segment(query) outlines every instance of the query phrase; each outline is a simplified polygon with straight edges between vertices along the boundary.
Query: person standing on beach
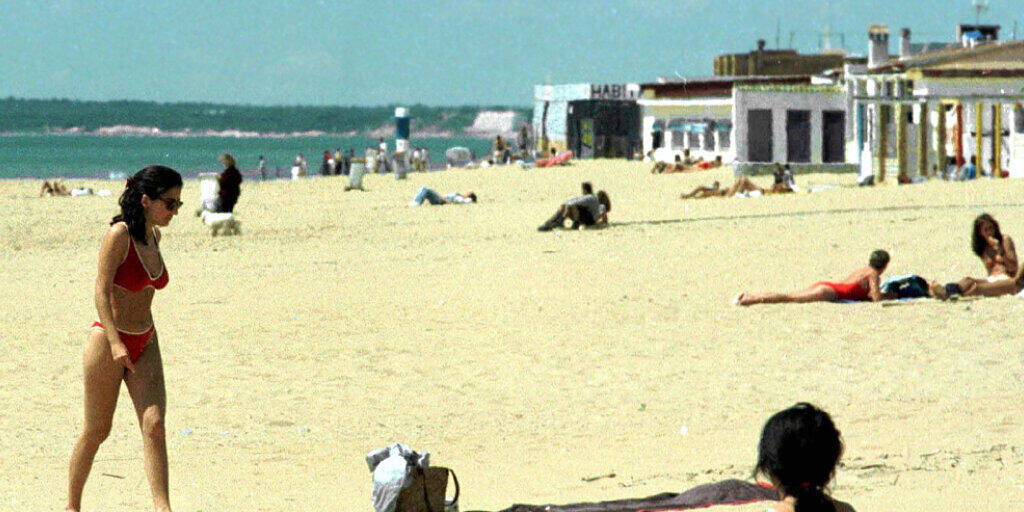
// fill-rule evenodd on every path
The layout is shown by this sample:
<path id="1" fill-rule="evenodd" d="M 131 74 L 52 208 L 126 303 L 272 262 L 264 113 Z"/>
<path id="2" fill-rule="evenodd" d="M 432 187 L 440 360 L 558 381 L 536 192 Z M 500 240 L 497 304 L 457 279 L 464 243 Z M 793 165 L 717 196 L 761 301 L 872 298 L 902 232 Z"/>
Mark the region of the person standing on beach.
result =
<path id="1" fill-rule="evenodd" d="M 240 185 L 243 180 L 241 173 L 237 168 L 235 158 L 229 153 L 224 153 L 219 158 L 220 162 L 226 167 L 218 178 L 218 182 L 219 188 L 216 212 L 231 213 L 240 195 Z"/>
<path id="2" fill-rule="evenodd" d="M 323 158 L 321 168 L 321 175 L 330 175 L 332 172 L 334 163 L 333 156 L 329 150 L 325 150 L 323 154 Z"/>
<path id="3" fill-rule="evenodd" d="M 267 168 L 265 160 L 263 155 L 259 155 L 258 170 L 261 177 L 261 181 L 265 181 L 267 178 Z"/>
<path id="4" fill-rule="evenodd" d="M 155 509 L 160 512 L 169 512 L 168 467 L 164 421 L 166 398 L 162 360 L 151 308 L 154 292 L 168 285 L 168 273 L 159 249 L 161 234 L 158 228 L 167 226 L 181 208 L 182 178 L 175 170 L 162 166 L 148 166 L 129 178 L 119 201 L 121 213 L 113 218 L 100 250 L 98 272 L 95 284 L 95 303 L 99 319 L 93 325 L 83 355 L 85 419 L 84 427 L 74 446 L 70 462 L 67 511 L 80 512 L 83 490 L 99 446 L 109 435 L 122 381 L 128 390 L 143 434 L 143 461 Z M 155 274 L 148 269 L 159 269 Z"/>

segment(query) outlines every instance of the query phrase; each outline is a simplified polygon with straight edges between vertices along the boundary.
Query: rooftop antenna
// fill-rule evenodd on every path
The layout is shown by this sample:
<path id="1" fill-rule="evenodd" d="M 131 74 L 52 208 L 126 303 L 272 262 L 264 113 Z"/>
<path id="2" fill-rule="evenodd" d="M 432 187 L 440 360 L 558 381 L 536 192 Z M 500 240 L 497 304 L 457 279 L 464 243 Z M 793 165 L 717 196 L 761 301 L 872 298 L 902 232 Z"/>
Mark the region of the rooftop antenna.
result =
<path id="1" fill-rule="evenodd" d="M 780 22 L 778 18 L 777 17 L 776 24 L 775 45 L 776 49 L 780 48 Z"/>
<path id="2" fill-rule="evenodd" d="M 824 37 L 824 45 L 822 50 L 827 50 L 831 49 L 830 36 L 830 28 L 827 24 L 824 28 L 823 39 Z"/>
<path id="3" fill-rule="evenodd" d="M 796 30 L 791 30 L 789 33 L 789 41 L 788 48 L 791 49 L 793 48 L 793 41 L 795 34 Z"/>
<path id="4" fill-rule="evenodd" d="M 972 0 L 972 6 L 976 13 L 976 18 L 975 29 L 976 31 L 980 22 L 980 16 L 982 12 L 988 10 L 988 0 Z"/>

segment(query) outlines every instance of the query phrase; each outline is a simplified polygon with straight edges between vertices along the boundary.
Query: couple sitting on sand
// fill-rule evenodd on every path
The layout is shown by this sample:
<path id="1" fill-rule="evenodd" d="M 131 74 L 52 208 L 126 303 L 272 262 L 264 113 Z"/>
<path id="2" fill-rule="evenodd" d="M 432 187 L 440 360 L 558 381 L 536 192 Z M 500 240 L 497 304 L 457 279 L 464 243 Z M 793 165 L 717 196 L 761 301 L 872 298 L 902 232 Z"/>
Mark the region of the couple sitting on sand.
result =
<path id="1" fill-rule="evenodd" d="M 555 214 L 543 224 L 538 227 L 538 231 L 544 232 L 552 230 L 557 227 L 563 227 L 566 219 L 572 220 L 571 228 L 604 226 L 608 224 L 608 214 L 611 208 L 610 198 L 604 190 L 599 190 L 595 195 L 591 183 L 584 181 L 581 185 L 582 195 L 573 198 L 561 204 Z"/>
<path id="2" fill-rule="evenodd" d="M 975 219 L 972 235 L 972 249 L 981 260 L 989 275 L 985 278 L 966 277 L 958 282 L 941 285 L 934 281 L 928 281 L 927 296 L 944 300 L 956 295 L 973 296 L 996 296 L 1017 294 L 1024 290 L 1024 272 L 1018 272 L 1018 261 L 1013 242 L 1009 236 L 1002 235 L 998 224 L 990 214 L 983 213 Z M 872 252 L 868 266 L 856 270 L 839 283 L 821 281 L 801 291 L 789 293 L 740 294 L 734 300 L 734 304 L 743 305 L 794 302 L 837 301 L 843 300 L 874 301 L 899 298 L 892 292 L 884 292 L 880 284 L 880 277 L 888 265 L 889 255 L 884 249 Z"/>
<path id="3" fill-rule="evenodd" d="M 795 180 L 788 164 L 784 167 L 776 163 L 773 170 L 774 183 L 771 187 L 765 188 L 758 186 L 746 176 L 738 176 L 733 185 L 727 189 L 720 188 L 720 183 L 715 180 L 711 186 L 699 186 L 689 193 L 680 195 L 680 199 L 699 199 L 711 197 L 731 197 L 739 195 L 761 195 L 787 193 L 793 193 L 796 189 Z"/>
<path id="4" fill-rule="evenodd" d="M 68 196 L 72 194 L 68 189 L 63 181 L 64 180 L 44 180 L 40 192 L 39 197 L 43 197 L 44 195 L 57 196 Z"/>

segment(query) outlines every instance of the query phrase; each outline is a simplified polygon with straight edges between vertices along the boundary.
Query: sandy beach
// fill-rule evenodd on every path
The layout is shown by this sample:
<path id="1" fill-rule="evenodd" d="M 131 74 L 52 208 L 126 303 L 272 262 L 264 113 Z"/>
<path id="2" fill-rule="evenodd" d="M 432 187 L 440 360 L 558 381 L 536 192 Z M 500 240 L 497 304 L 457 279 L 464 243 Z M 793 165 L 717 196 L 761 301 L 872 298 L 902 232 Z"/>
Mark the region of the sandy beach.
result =
<path id="1" fill-rule="evenodd" d="M 713 180 L 732 183 L 730 170 L 651 176 L 648 164 L 597 160 L 554 169 L 493 168 L 410 175 L 406 181 L 369 175 L 365 192 L 342 192 L 342 177 L 245 184 L 236 210 L 243 236 L 214 238 L 192 213 L 200 200 L 198 182 L 186 183 L 182 213 L 165 230 L 161 248 L 171 279 L 153 303 L 168 388 L 167 422 L 172 502 L 176 511 L 372 511 L 365 453 L 396 441 L 430 453 L 433 463 L 454 468 L 462 484 L 461 510 L 498 510 L 516 503 L 563 503 L 640 497 L 729 478 L 750 478 L 761 426 L 774 411 L 808 400 L 830 412 L 844 436 L 846 450 L 832 493 L 862 511 L 970 509 L 993 511 L 1020 510 L 1024 502 L 1023 301 L 1007 297 L 972 301 L 734 307 L 729 300 L 739 292 L 790 291 L 823 279 L 840 279 L 880 247 L 893 254 L 887 275 L 913 273 L 945 282 L 985 272 L 969 248 L 972 219 L 989 211 L 1020 244 L 1024 239 L 1024 180 L 997 180 L 856 188 L 854 175 L 798 175 L 800 186 L 836 186 L 821 192 L 742 199 L 678 200 L 679 194 Z M 0 359 L 0 510 L 60 510 L 66 497 L 69 453 L 83 422 L 81 350 L 96 314 L 92 296 L 99 246 L 123 183 L 72 181 L 70 185 L 112 189 L 112 197 L 38 198 L 39 180 L 0 181 L 0 267 L 4 357 Z M 152 505 L 141 461 L 141 438 L 127 392 L 122 392 L 111 436 L 100 450 L 85 490 L 84 510 L 146 511 Z M 603 230 L 536 232 L 561 201 L 577 194 L 582 179 L 612 195 L 611 226 Z M 413 208 L 406 205 L 422 184 L 442 192 L 476 191 L 479 204 Z M 727 510 L 763 510 L 763 504 Z"/>

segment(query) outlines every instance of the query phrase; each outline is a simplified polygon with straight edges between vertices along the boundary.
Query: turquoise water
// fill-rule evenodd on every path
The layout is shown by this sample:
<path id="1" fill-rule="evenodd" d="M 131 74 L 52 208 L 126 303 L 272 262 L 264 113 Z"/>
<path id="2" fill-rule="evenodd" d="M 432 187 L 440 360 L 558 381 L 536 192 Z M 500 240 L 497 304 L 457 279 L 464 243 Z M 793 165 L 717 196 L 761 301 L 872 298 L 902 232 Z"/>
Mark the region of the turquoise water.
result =
<path id="1" fill-rule="evenodd" d="M 30 134 L 26 135 L 0 135 L 0 178 L 106 178 L 131 173 L 149 164 L 167 165 L 190 177 L 204 171 L 219 171 L 222 167 L 216 158 L 223 152 L 230 152 L 236 157 L 243 172 L 256 168 L 259 155 L 264 155 L 270 176 L 275 176 L 275 167 L 281 168 L 281 176 L 286 176 L 297 154 L 305 155 L 311 175 L 319 172 L 324 149 L 355 149 L 356 156 L 361 156 L 367 146 L 376 147 L 377 140 L 361 137 L 290 137 L 284 138 L 162 137 Z M 411 140 L 413 145 L 428 148 L 433 163 L 443 162 L 445 149 L 455 146 L 466 146 L 479 157 L 486 155 L 491 146 L 491 140 L 458 137 L 454 138 L 428 138 Z M 394 150 L 394 139 L 387 139 L 389 149 Z"/>

